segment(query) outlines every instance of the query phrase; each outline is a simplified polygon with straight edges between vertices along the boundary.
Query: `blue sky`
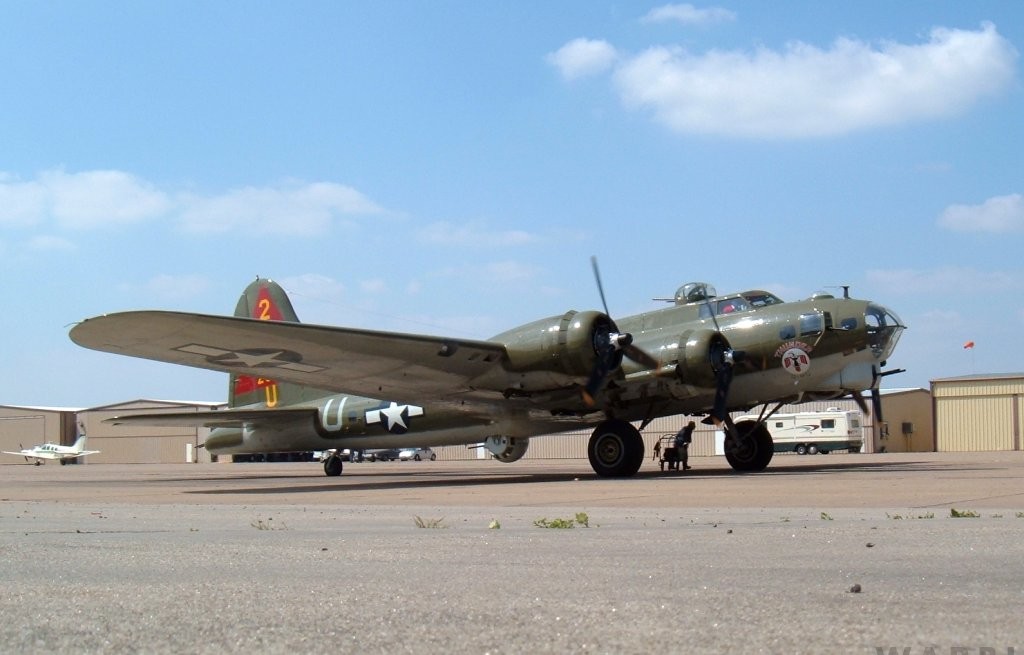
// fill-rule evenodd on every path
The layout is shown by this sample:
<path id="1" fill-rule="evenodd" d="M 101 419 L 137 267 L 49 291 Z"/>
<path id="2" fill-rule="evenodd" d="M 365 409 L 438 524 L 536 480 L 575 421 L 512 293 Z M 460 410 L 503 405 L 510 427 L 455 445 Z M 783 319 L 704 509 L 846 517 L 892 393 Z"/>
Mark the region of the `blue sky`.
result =
<path id="1" fill-rule="evenodd" d="M 1018 336 L 1024 327 L 1024 104 L 1019 61 L 1024 42 L 1024 4 L 1017 2 L 739 2 L 693 5 L 591 1 L 546 3 L 412 2 L 45 2 L 0 4 L 0 277 L 4 299 L 0 404 L 91 406 L 138 398 L 223 400 L 225 376 L 82 350 L 67 340 L 67 325 L 88 316 L 126 309 L 157 308 L 229 314 L 244 286 L 257 275 L 281 281 L 305 322 L 482 338 L 540 317 L 600 306 L 587 258 L 598 255 L 612 312 L 619 316 L 658 307 L 650 298 L 670 295 L 684 282 L 704 279 L 724 291 L 764 287 L 790 300 L 848 283 L 854 295 L 887 304 L 910 326 L 889 365 L 907 369 L 884 386 L 927 386 L 931 379 L 965 374 L 1024 371 Z"/>

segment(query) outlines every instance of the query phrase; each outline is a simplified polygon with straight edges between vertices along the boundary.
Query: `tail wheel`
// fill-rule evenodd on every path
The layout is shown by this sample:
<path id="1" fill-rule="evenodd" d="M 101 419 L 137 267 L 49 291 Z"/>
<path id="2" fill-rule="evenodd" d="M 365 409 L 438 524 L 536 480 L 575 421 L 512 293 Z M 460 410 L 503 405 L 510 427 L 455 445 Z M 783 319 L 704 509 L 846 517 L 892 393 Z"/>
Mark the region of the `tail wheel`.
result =
<path id="1" fill-rule="evenodd" d="M 734 434 L 726 436 L 725 449 L 726 460 L 738 472 L 758 472 L 764 470 L 770 462 L 774 453 L 774 445 L 770 434 L 765 424 L 754 421 L 742 421 L 734 426 Z"/>
<path id="2" fill-rule="evenodd" d="M 325 474 L 330 477 L 339 476 L 342 474 L 343 465 L 341 457 L 336 455 L 332 455 L 325 459 L 323 465 Z"/>
<path id="3" fill-rule="evenodd" d="M 588 446 L 588 456 L 593 469 L 601 477 L 628 477 L 634 475 L 639 469 L 643 461 L 644 453 L 644 443 L 639 431 L 628 422 L 613 419 L 600 423 L 591 436 Z"/>

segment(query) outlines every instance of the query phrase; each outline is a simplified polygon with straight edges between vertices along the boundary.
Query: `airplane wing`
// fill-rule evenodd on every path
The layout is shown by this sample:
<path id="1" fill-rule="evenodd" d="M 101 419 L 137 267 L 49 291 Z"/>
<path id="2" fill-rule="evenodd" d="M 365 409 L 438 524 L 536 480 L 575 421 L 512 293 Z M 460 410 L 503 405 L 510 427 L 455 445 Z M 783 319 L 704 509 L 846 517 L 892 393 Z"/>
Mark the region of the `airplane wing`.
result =
<path id="1" fill-rule="evenodd" d="M 0 451 L 4 454 L 9 454 L 18 456 L 29 457 L 34 456 L 34 454 L 30 452 L 18 451 L 20 452 L 8 451 Z"/>
<path id="2" fill-rule="evenodd" d="M 452 401 L 475 394 L 474 380 L 500 372 L 509 355 L 501 343 L 241 318 L 165 311 L 133 311 L 95 317 L 76 324 L 69 336 L 78 345 L 97 350 L 228 373 L 242 374 L 301 384 L 330 391 L 395 398 L 414 398 L 418 401 Z M 496 389 L 492 388 L 481 393 L 488 398 L 497 398 Z"/>

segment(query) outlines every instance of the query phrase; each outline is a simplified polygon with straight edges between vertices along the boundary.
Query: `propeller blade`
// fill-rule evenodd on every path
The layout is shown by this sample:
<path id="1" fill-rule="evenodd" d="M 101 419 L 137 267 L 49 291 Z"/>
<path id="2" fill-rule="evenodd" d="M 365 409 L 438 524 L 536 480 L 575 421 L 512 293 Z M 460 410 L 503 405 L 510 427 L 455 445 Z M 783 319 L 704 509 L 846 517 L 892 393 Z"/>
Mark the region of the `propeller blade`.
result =
<path id="1" fill-rule="evenodd" d="M 602 304 L 606 315 L 610 315 L 604 292 L 596 256 L 591 256 L 591 263 Z"/>
<path id="2" fill-rule="evenodd" d="M 645 351 L 634 345 L 630 345 L 624 348 L 624 354 L 631 360 L 651 369 L 660 369 L 661 365 L 659 361 Z"/>
<path id="3" fill-rule="evenodd" d="M 590 376 L 582 391 L 583 401 L 589 406 L 593 406 L 595 402 L 595 397 L 604 385 L 607 377 L 614 368 L 618 366 L 621 360 L 621 344 L 628 346 L 632 340 L 631 334 L 612 333 L 611 328 L 606 328 L 607 331 L 603 331 L 595 335 L 595 363 Z"/>
<path id="4" fill-rule="evenodd" d="M 729 389 L 733 376 L 733 369 L 732 365 L 726 365 L 719 368 L 716 374 L 716 385 L 714 401 L 711 416 L 712 419 L 719 422 L 724 422 L 728 416 L 727 407 Z"/>
<path id="5" fill-rule="evenodd" d="M 608 368 L 603 359 L 599 358 L 587 382 L 582 391 L 582 396 L 586 405 L 592 407 L 595 403 L 595 396 L 603 386 L 608 373 Z"/>
<path id="6" fill-rule="evenodd" d="M 703 422 L 718 426 L 728 419 L 728 395 L 734 373 L 735 362 L 745 357 L 745 353 L 741 351 L 733 351 L 725 341 L 713 344 L 713 349 L 711 353 L 712 363 L 715 369 L 715 394 L 711 413 Z"/>
<path id="7" fill-rule="evenodd" d="M 863 414 L 870 415 L 871 413 L 868 408 L 867 404 L 860 392 L 851 392 L 851 396 Z"/>
<path id="8" fill-rule="evenodd" d="M 604 385 L 609 374 L 620 365 L 623 356 L 649 368 L 656 369 L 660 368 L 660 361 L 633 344 L 633 336 L 628 333 L 620 333 L 612 320 L 607 332 L 601 333 L 599 342 L 596 338 L 595 349 L 597 357 L 592 373 L 582 391 L 583 400 L 587 406 L 594 406 L 595 397 Z M 591 263 L 595 280 L 606 316 L 611 319 L 596 256 L 591 256 Z"/>
<path id="9" fill-rule="evenodd" d="M 883 422 L 880 392 L 878 387 L 872 388 L 871 398 L 875 421 L 879 423 Z"/>

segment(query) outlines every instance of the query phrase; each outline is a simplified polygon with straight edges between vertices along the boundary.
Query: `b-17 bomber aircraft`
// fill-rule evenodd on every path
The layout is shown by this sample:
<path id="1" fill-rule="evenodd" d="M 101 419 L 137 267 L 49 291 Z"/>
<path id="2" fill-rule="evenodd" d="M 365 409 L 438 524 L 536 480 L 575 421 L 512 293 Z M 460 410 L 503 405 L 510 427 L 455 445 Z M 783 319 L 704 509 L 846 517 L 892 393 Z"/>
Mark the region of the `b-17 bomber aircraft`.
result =
<path id="1" fill-rule="evenodd" d="M 769 292 L 756 290 L 719 296 L 708 283 L 685 283 L 664 308 L 616 320 L 609 316 L 598 276 L 604 311 L 570 311 L 522 325 L 485 341 L 299 323 L 285 290 L 271 280 L 258 278 L 243 291 L 233 316 L 156 311 L 130 311 L 86 319 L 72 328 L 69 338 L 86 348 L 229 373 L 229 408 L 216 412 L 135 415 L 108 419 L 116 423 L 207 426 L 213 429 L 204 445 L 211 454 L 229 454 L 481 444 L 502 462 L 515 462 L 526 453 L 531 437 L 593 427 L 587 455 L 598 476 L 629 477 L 637 472 L 645 456 L 641 430 L 657 417 L 680 414 L 705 415 L 725 432 L 726 459 L 737 472 L 763 471 L 773 456 L 773 443 L 764 421 L 783 404 L 851 395 L 866 410 L 861 391 L 877 390 L 884 366 L 905 327 L 894 313 L 874 302 L 823 294 L 797 302 L 785 302 Z M 760 419 L 732 423 L 728 412 L 763 406 Z M 334 455 L 323 462 L 327 476 L 342 474 L 342 459 Z"/>
<path id="2" fill-rule="evenodd" d="M 54 443 L 47 443 L 38 445 L 18 451 L 2 451 L 5 454 L 21 456 L 27 460 L 34 459 L 34 465 L 41 465 L 47 460 L 60 460 L 62 464 L 71 459 L 101 453 L 97 450 L 85 450 L 87 437 L 83 433 L 72 446 L 65 446 Z"/>

